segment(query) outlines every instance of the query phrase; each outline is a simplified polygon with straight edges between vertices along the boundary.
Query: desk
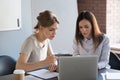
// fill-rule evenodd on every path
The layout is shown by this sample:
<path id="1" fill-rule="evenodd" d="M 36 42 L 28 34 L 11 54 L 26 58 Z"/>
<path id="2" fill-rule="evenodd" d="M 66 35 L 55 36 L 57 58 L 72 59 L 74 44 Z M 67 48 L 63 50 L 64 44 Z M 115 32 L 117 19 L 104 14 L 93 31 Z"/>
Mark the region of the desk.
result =
<path id="1" fill-rule="evenodd" d="M 108 69 L 102 69 L 98 71 L 98 80 L 106 80 L 105 77 L 106 70 L 108 72 L 114 72 L 112 73 L 117 72 L 119 72 L 120 74 L 120 70 Z M 13 74 L 9 74 L 11 75 L 1 76 L 0 75 L 0 80 L 15 80 L 13 78 Z M 26 77 L 25 75 L 25 80 L 38 80 L 42 80 L 42 79 L 32 76 L 32 77 L 31 79 L 29 75 L 27 75 Z M 53 78 L 51 79 L 46 79 L 49 80 L 59 80 L 57 78 Z M 33 78 L 34 78 L 35 79 L 33 79 Z"/>
<path id="2" fill-rule="evenodd" d="M 0 76 L 0 80 L 14 80 L 14 75 L 13 74 L 9 74 L 11 75 Z M 29 75 L 27 75 L 26 77 L 25 75 L 25 80 L 44 80 L 42 79 L 41 79 L 37 77 Z M 44 79 L 47 80 L 58 80 L 56 76 L 55 78 L 48 79 Z"/>

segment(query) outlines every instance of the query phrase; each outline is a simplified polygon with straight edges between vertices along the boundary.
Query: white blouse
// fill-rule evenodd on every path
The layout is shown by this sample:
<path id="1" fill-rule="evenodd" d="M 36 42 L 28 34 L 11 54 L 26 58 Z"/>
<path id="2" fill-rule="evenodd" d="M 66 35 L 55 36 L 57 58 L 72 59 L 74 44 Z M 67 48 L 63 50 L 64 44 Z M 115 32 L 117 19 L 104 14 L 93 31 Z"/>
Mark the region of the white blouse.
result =
<path id="1" fill-rule="evenodd" d="M 109 42 L 109 38 L 105 35 L 104 34 L 104 39 L 103 40 L 95 51 L 94 52 L 93 45 L 93 40 L 91 39 L 89 40 L 85 38 L 82 42 L 83 44 L 83 48 L 79 42 L 78 46 L 76 40 L 73 40 L 73 56 L 80 55 L 97 55 L 98 57 L 98 69 L 100 69 L 104 68 L 109 67 L 108 63 L 109 63 L 110 47 Z"/>

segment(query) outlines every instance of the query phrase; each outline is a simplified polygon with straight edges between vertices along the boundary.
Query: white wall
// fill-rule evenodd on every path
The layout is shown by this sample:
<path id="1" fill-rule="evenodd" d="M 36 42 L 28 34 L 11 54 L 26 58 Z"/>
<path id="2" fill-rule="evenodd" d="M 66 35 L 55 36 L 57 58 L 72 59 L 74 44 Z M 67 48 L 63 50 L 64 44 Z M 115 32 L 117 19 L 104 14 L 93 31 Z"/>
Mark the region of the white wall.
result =
<path id="1" fill-rule="evenodd" d="M 4 31 L 0 31 L 0 55 L 8 55 L 16 59 L 18 59 L 21 48 L 22 45 L 25 39 L 30 35 L 31 35 L 32 31 L 31 16 L 31 1 L 29 0 L 21 0 L 21 6 L 22 22 L 21 26 L 22 26 L 20 30 L 14 30 Z"/>
<path id="2" fill-rule="evenodd" d="M 75 0 L 31 0 L 32 21 L 33 28 L 36 24 L 36 17 L 38 16 L 39 12 L 40 12 L 47 9 L 48 10 L 50 10 L 57 15 L 60 22 L 57 34 L 55 38 L 52 42 L 52 45 L 54 52 L 61 53 L 69 53 L 67 52 L 71 53 L 72 51 L 72 44 L 74 36 L 75 29 L 76 19 L 78 14 L 76 13 L 78 13 L 77 10 L 77 1 Z"/>

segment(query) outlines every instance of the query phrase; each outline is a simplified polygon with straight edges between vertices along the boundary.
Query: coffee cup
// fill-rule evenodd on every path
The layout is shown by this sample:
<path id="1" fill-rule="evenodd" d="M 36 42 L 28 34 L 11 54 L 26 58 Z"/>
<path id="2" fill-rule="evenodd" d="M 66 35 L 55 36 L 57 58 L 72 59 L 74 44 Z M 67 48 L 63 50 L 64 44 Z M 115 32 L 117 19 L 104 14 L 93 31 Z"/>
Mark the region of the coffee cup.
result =
<path id="1" fill-rule="evenodd" d="M 14 70 L 13 75 L 14 73 L 14 80 L 25 80 L 25 71 L 21 69 L 18 69 Z"/>

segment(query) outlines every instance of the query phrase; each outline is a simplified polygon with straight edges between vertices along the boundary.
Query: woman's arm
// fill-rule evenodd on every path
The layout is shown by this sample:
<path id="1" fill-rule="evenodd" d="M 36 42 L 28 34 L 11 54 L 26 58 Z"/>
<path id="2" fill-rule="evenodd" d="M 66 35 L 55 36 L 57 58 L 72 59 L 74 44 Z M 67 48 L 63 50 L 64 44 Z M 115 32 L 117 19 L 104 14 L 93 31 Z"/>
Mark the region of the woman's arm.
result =
<path id="1" fill-rule="evenodd" d="M 21 53 L 18 60 L 16 65 L 16 69 L 22 69 L 26 71 L 29 71 L 41 68 L 47 66 L 48 66 L 53 63 L 54 63 L 55 59 L 55 57 L 51 55 L 52 56 L 47 56 L 47 58 L 45 60 L 36 62 L 28 62 L 28 60 L 30 57 L 31 53 L 33 49 L 34 44 L 35 46 L 34 42 L 35 42 L 32 38 L 28 38 L 24 43 L 21 50 Z"/>
<path id="2" fill-rule="evenodd" d="M 49 44 L 47 53 L 48 55 L 46 56 L 54 56 L 55 58 L 53 59 L 55 59 L 54 63 L 50 64 L 48 69 L 51 71 L 56 71 L 57 67 L 57 60 L 55 56 L 50 43 Z"/>
<path id="3" fill-rule="evenodd" d="M 77 46 L 78 46 L 76 40 L 74 38 L 73 43 L 73 56 L 80 55 L 79 52 L 79 50 Z"/>
<path id="4" fill-rule="evenodd" d="M 24 54 L 26 53 L 21 53 L 19 58 L 16 64 L 16 69 L 22 69 L 26 71 L 29 71 L 41 68 L 49 65 L 54 63 L 55 60 L 53 59 L 56 57 L 52 56 L 48 56 L 45 60 L 37 62 L 31 63 L 26 62 L 28 61 L 28 55 Z"/>
<path id="5" fill-rule="evenodd" d="M 100 59 L 98 63 L 98 68 L 101 69 L 107 67 L 109 62 L 110 48 L 109 42 L 109 38 L 105 36 L 104 38 L 106 39 L 103 40 L 103 44 L 101 50 L 101 54 L 100 57 L 99 55 Z"/>
<path id="6" fill-rule="evenodd" d="M 16 69 L 22 69 L 26 71 L 30 71 L 39 68 L 41 65 L 38 65 L 39 63 L 37 62 L 37 63 L 28 63 L 28 60 L 30 56 L 32 51 L 32 49 L 34 44 L 33 43 L 34 42 L 33 39 L 30 38 L 27 38 L 23 44 L 21 49 L 21 52 L 16 64 Z M 34 67 L 34 64 L 35 64 L 36 67 Z M 44 63 L 45 64 L 45 63 Z M 37 66 L 36 65 L 37 65 Z M 38 66 L 39 66 L 39 67 Z"/>

